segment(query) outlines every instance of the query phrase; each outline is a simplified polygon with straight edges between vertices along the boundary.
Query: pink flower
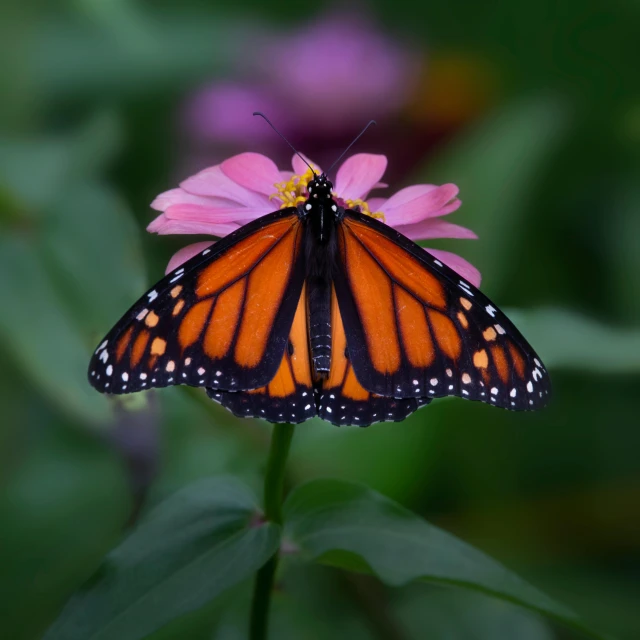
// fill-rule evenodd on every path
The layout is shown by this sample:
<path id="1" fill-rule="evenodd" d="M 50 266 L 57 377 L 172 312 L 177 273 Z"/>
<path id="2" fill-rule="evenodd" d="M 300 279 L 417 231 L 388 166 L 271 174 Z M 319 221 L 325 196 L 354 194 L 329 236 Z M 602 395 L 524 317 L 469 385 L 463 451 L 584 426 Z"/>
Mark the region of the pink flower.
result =
<path id="1" fill-rule="evenodd" d="M 179 187 L 160 194 L 150 206 L 162 213 L 147 227 L 148 231 L 160 234 L 203 234 L 222 237 L 254 219 L 284 207 L 294 206 L 306 199 L 306 186 L 314 175 L 298 156 L 293 156 L 292 171 L 280 171 L 272 160 L 258 153 L 242 153 L 186 179 Z M 345 207 L 359 207 L 362 212 L 379 218 L 414 241 L 442 238 L 476 239 L 476 235 L 470 230 L 441 219 L 459 208 L 458 189 L 453 183 L 440 186 L 425 184 L 409 186 L 386 198 L 367 198 L 372 189 L 386 186 L 380 182 L 387 166 L 387 159 L 384 155 L 358 154 L 347 159 L 338 169 L 334 183 L 334 194 L 337 201 Z M 430 253 L 476 286 L 480 285 L 480 273 L 473 265 L 455 254 L 429 248 Z M 187 245 L 172 257 L 167 268 L 169 272 L 210 245 L 210 241 Z"/>

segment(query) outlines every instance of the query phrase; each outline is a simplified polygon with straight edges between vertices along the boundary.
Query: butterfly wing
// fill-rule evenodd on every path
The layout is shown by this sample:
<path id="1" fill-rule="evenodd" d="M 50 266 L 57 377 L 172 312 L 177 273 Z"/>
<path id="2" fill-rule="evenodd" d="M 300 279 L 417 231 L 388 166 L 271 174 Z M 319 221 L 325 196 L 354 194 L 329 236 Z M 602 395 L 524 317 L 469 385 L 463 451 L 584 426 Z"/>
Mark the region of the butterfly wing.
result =
<path id="1" fill-rule="evenodd" d="M 349 358 L 358 381 L 369 391 L 386 397 L 438 397 L 455 395 L 514 410 L 537 409 L 547 404 L 550 390 L 549 377 L 538 356 L 512 323 L 481 292 L 423 249 L 388 226 L 371 217 L 349 210 L 338 227 L 338 275 L 335 279 L 336 293 L 346 336 Z"/>
<path id="2" fill-rule="evenodd" d="M 273 422 L 299 423 L 317 415 L 314 399 L 308 336 L 307 309 L 305 289 L 303 286 L 289 335 L 288 342 L 281 359 L 279 368 L 267 385 L 250 391 L 226 391 L 216 388 L 207 388 L 207 394 L 239 417 L 258 417 Z"/>
<path id="3" fill-rule="evenodd" d="M 281 363 L 304 282 L 304 256 L 302 227 L 295 208 L 288 208 L 260 218 L 229 235 L 170 273 L 141 298 L 123 317 L 98 347 L 90 362 L 89 381 L 98 391 L 109 393 L 128 393 L 148 388 L 179 384 L 227 389 L 252 389 L 263 386 L 274 377 Z"/>
<path id="4" fill-rule="evenodd" d="M 356 376 L 350 357 L 350 352 L 347 348 L 347 340 L 334 288 L 332 292 L 331 309 L 331 365 L 328 377 L 322 381 L 317 399 L 319 416 L 337 426 L 350 425 L 367 426 L 375 422 L 403 420 L 421 406 L 430 402 L 429 398 L 410 397 L 406 398 L 386 397 L 372 393 L 363 387 Z"/>

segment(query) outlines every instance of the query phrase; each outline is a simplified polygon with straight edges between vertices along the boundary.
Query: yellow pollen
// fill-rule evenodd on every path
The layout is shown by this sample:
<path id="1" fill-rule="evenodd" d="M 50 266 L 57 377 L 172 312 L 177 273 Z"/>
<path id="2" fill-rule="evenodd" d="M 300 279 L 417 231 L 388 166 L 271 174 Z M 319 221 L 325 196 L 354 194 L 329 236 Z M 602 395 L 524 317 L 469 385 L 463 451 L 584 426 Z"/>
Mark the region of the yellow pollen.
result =
<path id="1" fill-rule="evenodd" d="M 280 209 L 284 209 L 290 207 L 295 207 L 304 202 L 308 199 L 308 194 L 307 187 L 310 181 L 314 179 L 315 175 L 311 169 L 308 169 L 301 175 L 294 174 L 288 181 L 274 184 L 277 191 L 269 196 L 270 200 L 277 199 L 281 201 Z M 366 201 L 359 199 L 353 200 L 343 200 L 346 208 L 358 208 L 361 213 L 385 222 L 385 215 L 381 212 L 371 212 Z M 335 198 L 339 198 L 339 194 L 332 193 Z M 318 174 L 319 170 L 315 168 Z"/>
<path id="2" fill-rule="evenodd" d="M 304 174 L 300 175 L 295 174 L 287 181 L 275 184 L 276 192 L 270 196 L 270 199 L 280 199 L 282 202 L 280 209 L 297 206 L 297 205 L 306 201 L 307 197 L 307 185 L 314 178 L 314 174 L 311 169 L 307 169 Z"/>
<path id="3" fill-rule="evenodd" d="M 383 222 L 385 222 L 385 215 L 381 212 L 371 212 L 368 204 L 366 201 L 359 199 L 353 200 L 345 200 L 345 205 L 349 208 L 353 209 L 358 208 L 361 213 L 374 218 L 379 219 Z"/>

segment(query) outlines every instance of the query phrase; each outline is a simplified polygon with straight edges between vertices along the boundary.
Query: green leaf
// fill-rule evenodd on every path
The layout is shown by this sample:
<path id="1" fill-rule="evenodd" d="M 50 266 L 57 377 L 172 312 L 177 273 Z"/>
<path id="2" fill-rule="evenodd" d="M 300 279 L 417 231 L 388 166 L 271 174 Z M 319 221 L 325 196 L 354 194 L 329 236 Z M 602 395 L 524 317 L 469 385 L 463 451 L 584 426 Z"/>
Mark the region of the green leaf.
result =
<path id="1" fill-rule="evenodd" d="M 612 289 L 608 294 L 608 301 L 626 313 L 625 317 L 631 323 L 636 323 L 640 315 L 640 253 L 638 249 L 638 239 L 640 235 L 640 189 L 635 172 L 631 168 L 629 178 L 619 184 L 614 183 L 611 196 L 613 200 L 610 204 L 610 222 L 608 213 L 603 237 L 599 236 L 608 251 L 608 260 L 603 264 L 610 269 Z M 640 107 L 636 115 L 638 120 L 637 125 L 640 130 Z"/>
<path id="2" fill-rule="evenodd" d="M 418 589 L 412 589 L 399 600 L 394 602 L 393 611 L 401 619 L 403 627 L 411 638 L 430 637 L 451 640 L 494 640 L 502 638 L 517 638 L 517 640 L 552 640 L 556 637 L 550 626 L 538 616 L 504 601 L 471 592 L 451 589 L 439 589 L 421 584 Z"/>
<path id="3" fill-rule="evenodd" d="M 455 250 L 461 253 L 481 270 L 484 279 L 492 284 L 493 291 L 505 272 L 526 231 L 523 221 L 528 214 L 526 204 L 534 191 L 541 169 L 558 147 L 567 126 L 566 109 L 556 101 L 539 98 L 534 100 L 521 100 L 506 106 L 448 147 L 441 157 L 431 162 L 419 175 L 423 181 L 434 183 L 452 182 L 458 185 L 463 206 L 456 218 L 455 223 L 467 225 L 478 234 L 480 241 L 467 244 L 462 248 L 457 240 Z"/>
<path id="4" fill-rule="evenodd" d="M 397 504 L 361 485 L 333 480 L 317 480 L 297 488 L 289 497 L 285 506 L 286 536 L 304 557 L 351 570 L 372 572 L 388 585 L 399 586 L 414 580 L 425 580 L 437 583 L 453 585 L 485 593 L 517 604 L 560 621 L 595 638 L 602 637 L 588 628 L 575 614 L 536 589 L 495 561 L 444 531 L 436 528 Z"/>
<path id="5" fill-rule="evenodd" d="M 257 507 L 253 496 L 245 486 L 231 478 L 209 478 L 179 491 L 157 507 L 120 546 L 108 556 L 102 570 L 93 581 L 72 599 L 45 636 L 45 640 L 136 640 L 156 631 L 177 617 L 200 608 L 230 587 L 249 577 L 266 562 L 279 546 L 280 529 L 276 525 L 256 522 Z"/>
<path id="6" fill-rule="evenodd" d="M 48 271 L 30 242 L 17 235 L 2 235 L 0 244 L 0 297 L 4 302 L 3 311 L 0 315 L 0 337 L 17 365 L 28 375 L 36 386 L 44 391 L 54 403 L 90 424 L 98 424 L 110 415 L 107 399 L 92 390 L 87 381 L 86 375 L 89 353 L 81 334 L 69 311 L 65 309 L 52 286 Z"/>
<path id="7" fill-rule="evenodd" d="M 564 309 L 545 308 L 532 311 L 509 310 L 508 314 L 518 327 L 536 347 L 547 367 L 558 369 L 562 368 L 583 371 L 613 373 L 637 373 L 640 369 L 640 330 L 608 326 L 579 313 Z"/>
<path id="8" fill-rule="evenodd" d="M 0 146 L 0 206 L 4 229 L 0 242 L 0 294 L 5 301 L 10 301 L 0 319 L 0 338 L 14 357 L 15 364 L 64 411 L 92 425 L 104 423 L 110 416 L 108 401 L 89 387 L 86 377 L 90 351 L 120 313 L 131 305 L 145 285 L 139 231 L 125 204 L 114 192 L 92 176 L 109 162 L 116 150 L 117 121 L 105 112 L 90 119 L 74 133 L 64 137 L 18 142 Z"/>
<path id="9" fill-rule="evenodd" d="M 423 490 L 422 480 L 431 473 L 438 456 L 438 442 L 449 419 L 442 413 L 442 403 L 436 403 L 429 407 L 429 428 L 425 428 L 424 412 L 418 412 L 403 422 L 400 429 L 396 423 L 379 423 L 365 430 L 359 428 L 327 429 L 327 423 L 318 419 L 309 422 L 297 433 L 290 466 L 299 482 L 329 476 L 363 483 L 399 502 L 409 503 L 416 494 Z"/>
<path id="10" fill-rule="evenodd" d="M 126 204 L 110 189 L 95 182 L 84 182 L 69 186 L 64 196 L 51 204 L 40 222 L 41 230 L 36 248 L 42 256 L 66 306 L 86 332 L 87 344 L 93 345 L 146 288 L 139 231 Z"/>
<path id="11" fill-rule="evenodd" d="M 159 473 L 151 488 L 151 496 L 165 496 L 180 488 L 212 475 L 228 474 L 240 479 L 251 487 L 260 488 L 264 482 L 260 470 L 264 463 L 264 447 L 258 447 L 241 432 L 242 427 L 250 429 L 253 436 L 257 434 L 256 424 L 248 421 L 240 425 L 231 426 L 216 417 L 214 411 L 223 409 L 208 399 L 202 389 L 189 390 L 184 387 L 170 387 L 164 390 L 159 399 L 163 425 L 162 430 L 163 450 L 162 463 Z M 200 402 L 196 398 L 200 395 L 204 396 Z"/>
<path id="12" fill-rule="evenodd" d="M 17 425 L 21 439 L 14 438 L 3 456 L 0 477 L 0 519 L 2 526 L 0 549 L 0 578 L 2 637 L 23 640 L 39 638 L 57 614 L 65 601 L 99 566 L 104 556 L 120 538 L 122 529 L 131 512 L 130 489 L 121 459 L 98 439 L 67 425 L 38 397 L 24 385 L 23 393 L 14 393 L 24 405 L 22 419 Z M 4 422 L 0 432 L 11 425 Z M 3 414 L 3 421 L 11 418 Z"/>
<path id="13" fill-rule="evenodd" d="M 48 136 L 32 138 L 1 137 L 0 142 L 0 186 L 18 206 L 21 214 L 34 219 L 46 214 L 48 206 L 66 196 L 70 183 L 96 176 L 105 170 L 120 149 L 122 136 L 121 123 L 111 111 L 99 111 L 89 117 L 76 129 L 68 135 Z"/>
<path id="14" fill-rule="evenodd" d="M 83 96 L 99 96 L 110 100 L 126 95 L 148 95 L 150 91 L 175 87 L 192 86 L 194 82 L 210 80 L 214 73 L 224 69 L 246 43 L 246 28 L 241 31 L 237 24 L 228 20 L 195 13 L 190 14 L 157 12 L 153 13 L 140 10 L 130 3 L 123 11 L 113 11 L 115 3 L 93 2 L 93 9 L 79 20 L 48 19 L 34 29 L 34 36 L 39 45 L 32 58 L 31 72 L 44 96 L 52 99 Z"/>

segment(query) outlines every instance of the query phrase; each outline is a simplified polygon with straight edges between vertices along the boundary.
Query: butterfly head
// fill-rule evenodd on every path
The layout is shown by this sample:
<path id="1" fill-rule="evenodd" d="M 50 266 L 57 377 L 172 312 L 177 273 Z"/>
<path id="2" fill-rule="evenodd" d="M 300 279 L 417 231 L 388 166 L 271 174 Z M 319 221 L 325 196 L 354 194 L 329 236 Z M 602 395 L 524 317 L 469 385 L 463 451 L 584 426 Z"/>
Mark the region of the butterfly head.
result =
<path id="1" fill-rule="evenodd" d="M 316 175 L 307 185 L 308 196 L 311 201 L 318 201 L 323 202 L 327 201 L 333 197 L 331 192 L 333 188 L 333 184 L 327 178 L 326 174 L 322 173 L 321 175 Z"/>

